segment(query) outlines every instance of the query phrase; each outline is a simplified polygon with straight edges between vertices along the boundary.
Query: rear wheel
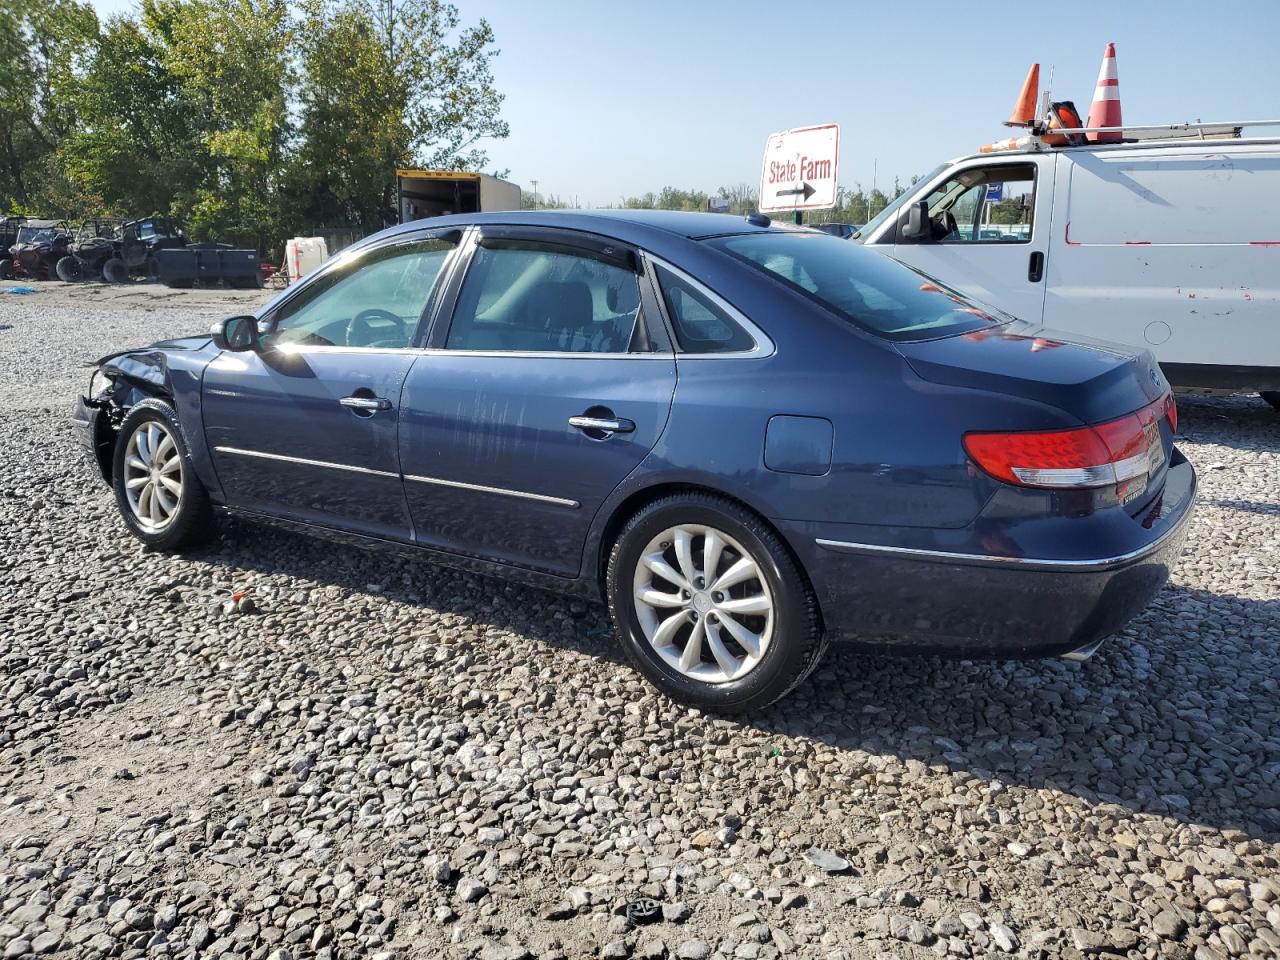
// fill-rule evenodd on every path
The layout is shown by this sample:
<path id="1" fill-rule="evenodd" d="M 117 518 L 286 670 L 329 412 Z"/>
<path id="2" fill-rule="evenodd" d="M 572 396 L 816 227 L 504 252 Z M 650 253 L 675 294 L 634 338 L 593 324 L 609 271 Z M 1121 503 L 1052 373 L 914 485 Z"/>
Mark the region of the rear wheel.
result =
<path id="1" fill-rule="evenodd" d="M 84 266 L 77 256 L 69 255 L 60 259 L 55 266 L 55 271 L 59 279 L 65 282 L 78 282 L 84 279 Z"/>
<path id="2" fill-rule="evenodd" d="M 103 279 L 109 283 L 127 283 L 129 278 L 128 268 L 123 260 L 116 257 L 112 257 L 104 262 L 102 269 Z"/>
<path id="3" fill-rule="evenodd" d="M 212 531 L 212 514 L 207 492 L 196 475 L 176 413 L 168 403 L 154 398 L 141 401 L 133 407 L 123 421 L 117 438 L 113 468 L 113 486 L 119 511 L 131 533 L 142 542 L 161 550 L 179 550 L 202 543 Z"/>
<path id="4" fill-rule="evenodd" d="M 1276 410 L 1280 413 L 1280 391 L 1263 391 L 1259 395 Z"/>
<path id="5" fill-rule="evenodd" d="M 626 526 L 611 551 L 607 575 L 609 605 L 619 640 L 636 667 L 659 689 L 681 703 L 723 713 L 759 711 L 787 694 L 813 670 L 825 647 L 818 608 L 810 586 L 776 532 L 760 518 L 733 501 L 707 494 L 681 494 L 659 500 L 639 512 Z"/>

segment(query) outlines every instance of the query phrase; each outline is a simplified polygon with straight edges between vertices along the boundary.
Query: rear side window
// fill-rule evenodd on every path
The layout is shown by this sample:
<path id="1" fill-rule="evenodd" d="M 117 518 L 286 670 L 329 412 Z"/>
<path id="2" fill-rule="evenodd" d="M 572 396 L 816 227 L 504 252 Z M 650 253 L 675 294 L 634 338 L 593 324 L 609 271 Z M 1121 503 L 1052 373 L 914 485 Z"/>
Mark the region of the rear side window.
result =
<path id="1" fill-rule="evenodd" d="M 777 279 L 863 329 L 891 340 L 922 340 L 963 333 L 1007 322 L 1012 317 L 982 306 L 937 281 L 886 256 L 824 234 L 777 232 L 721 237 L 708 242 Z"/>
<path id="2" fill-rule="evenodd" d="M 749 352 L 757 346 L 753 337 L 744 330 L 704 292 L 659 265 L 657 274 L 679 349 L 685 353 L 714 353 Z"/>
<path id="3" fill-rule="evenodd" d="M 612 263 L 558 246 L 519 241 L 477 247 L 470 265 L 447 338 L 446 349 L 510 352 L 624 353 L 630 349 L 640 305 L 638 281 L 635 273 Z"/>

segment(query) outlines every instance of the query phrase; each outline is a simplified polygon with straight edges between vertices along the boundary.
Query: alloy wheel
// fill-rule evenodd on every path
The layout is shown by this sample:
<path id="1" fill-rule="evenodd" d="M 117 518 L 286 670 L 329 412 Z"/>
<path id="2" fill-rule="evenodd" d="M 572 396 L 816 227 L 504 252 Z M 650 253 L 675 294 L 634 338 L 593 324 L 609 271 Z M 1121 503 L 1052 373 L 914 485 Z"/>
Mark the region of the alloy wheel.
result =
<path id="1" fill-rule="evenodd" d="M 637 619 L 649 644 L 670 668 L 691 679 L 714 685 L 742 679 L 760 663 L 771 642 L 774 624 L 774 602 L 765 575 L 749 552 L 730 536 L 710 526 L 690 523 L 671 527 L 654 537 L 642 552 L 634 573 L 633 590 Z"/>
<path id="2" fill-rule="evenodd" d="M 124 484 L 127 501 L 140 526 L 148 533 L 161 532 L 172 522 L 180 506 L 183 488 L 183 473 L 182 460 L 174 436 L 164 424 L 153 420 L 143 421 L 129 438 L 124 461 Z"/>

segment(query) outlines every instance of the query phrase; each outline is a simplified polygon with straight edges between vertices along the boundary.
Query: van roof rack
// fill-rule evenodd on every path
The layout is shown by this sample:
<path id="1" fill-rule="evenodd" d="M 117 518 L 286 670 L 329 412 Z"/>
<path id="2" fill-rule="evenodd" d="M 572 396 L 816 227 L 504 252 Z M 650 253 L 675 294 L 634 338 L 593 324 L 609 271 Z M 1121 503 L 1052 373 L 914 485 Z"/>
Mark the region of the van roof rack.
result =
<path id="1" fill-rule="evenodd" d="M 1114 127 L 1047 128 L 1039 123 L 1025 136 L 990 145 L 982 151 L 990 153 L 1027 152 L 1051 149 L 1076 149 L 1104 146 L 1119 146 L 1140 144 L 1157 145 L 1162 141 L 1179 140 L 1210 140 L 1243 139 L 1242 132 L 1246 127 L 1280 127 L 1280 119 L 1207 122 L 1189 122 L 1159 125 L 1129 125 Z M 1080 143 L 1079 138 L 1091 134 L 1121 134 L 1121 139 Z M 1044 142 L 1044 135 L 1069 135 L 1075 143 Z"/>

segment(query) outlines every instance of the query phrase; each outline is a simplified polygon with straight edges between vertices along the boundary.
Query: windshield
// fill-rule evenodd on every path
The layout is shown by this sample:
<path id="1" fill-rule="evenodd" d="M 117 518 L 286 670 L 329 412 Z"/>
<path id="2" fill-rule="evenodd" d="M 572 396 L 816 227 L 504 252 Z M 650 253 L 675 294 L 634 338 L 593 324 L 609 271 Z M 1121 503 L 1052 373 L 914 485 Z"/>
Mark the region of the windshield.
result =
<path id="1" fill-rule="evenodd" d="M 870 235 L 895 213 L 915 192 L 912 188 L 908 189 L 894 199 L 879 213 L 853 235 L 851 239 L 860 240 Z M 932 181 L 935 176 L 948 167 L 950 163 L 943 163 L 916 182 L 918 183 Z"/>
<path id="2" fill-rule="evenodd" d="M 52 239 L 56 233 L 55 228 L 51 227 L 21 227 L 18 233 L 17 241 L 19 244 L 28 243 L 38 243 L 47 241 Z"/>
<path id="3" fill-rule="evenodd" d="M 938 281 L 895 260 L 825 234 L 768 232 L 714 238 L 708 242 L 769 274 L 856 325 L 872 333 L 893 340 L 923 340 L 969 332 L 1008 322 L 1012 317 L 981 306 Z"/>

